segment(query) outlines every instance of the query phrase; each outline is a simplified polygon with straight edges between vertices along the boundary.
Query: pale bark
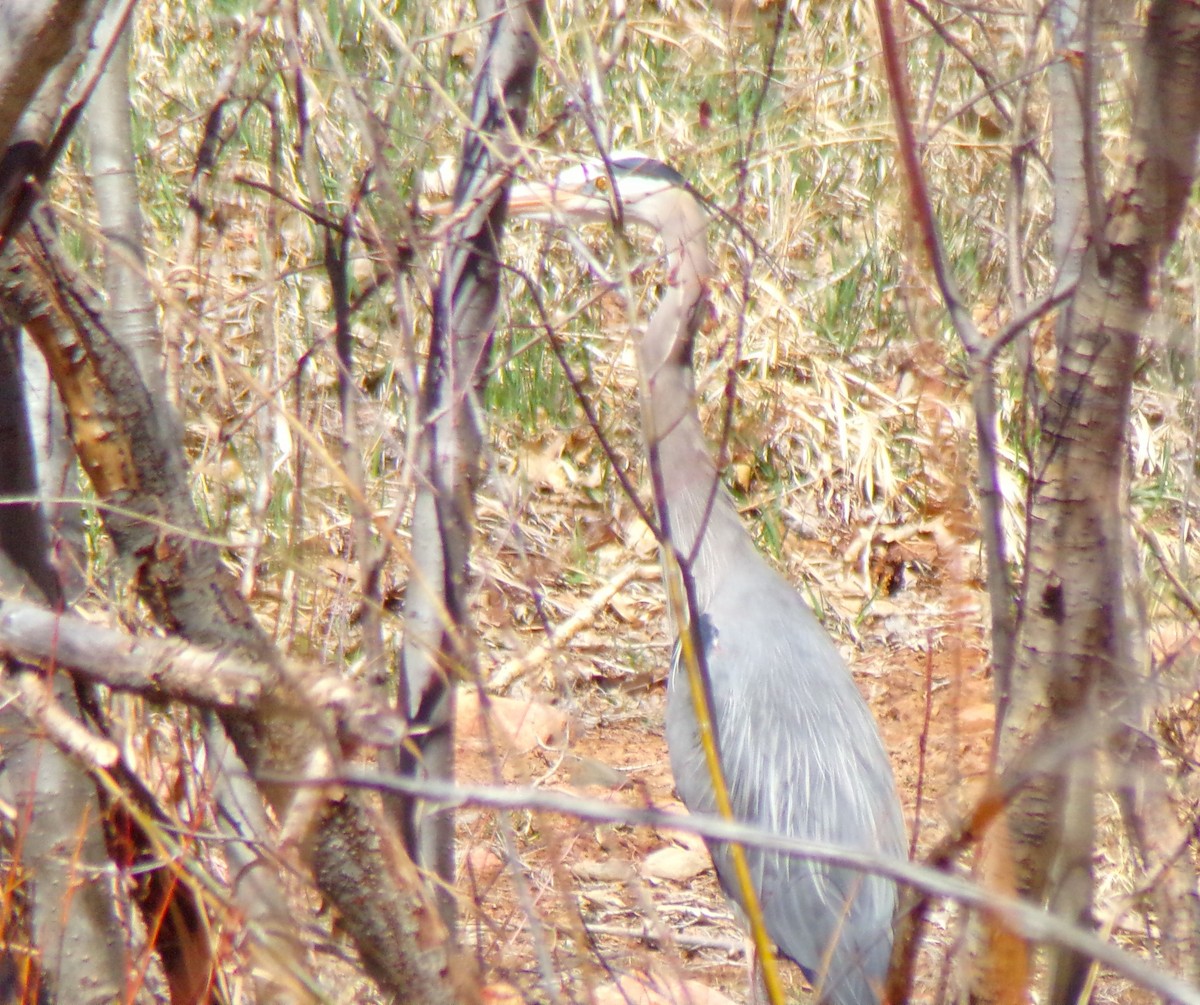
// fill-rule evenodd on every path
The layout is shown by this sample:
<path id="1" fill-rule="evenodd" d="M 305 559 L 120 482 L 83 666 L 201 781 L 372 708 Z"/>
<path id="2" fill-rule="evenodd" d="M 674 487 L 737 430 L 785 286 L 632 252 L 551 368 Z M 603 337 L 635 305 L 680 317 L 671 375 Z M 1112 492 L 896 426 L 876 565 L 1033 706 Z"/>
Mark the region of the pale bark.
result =
<path id="1" fill-rule="evenodd" d="M 86 135 L 91 164 L 91 177 L 104 245 L 104 287 L 107 297 L 105 317 L 114 337 L 130 351 L 153 399 L 169 412 L 165 391 L 162 343 L 156 313 L 147 278 L 144 231 L 136 173 L 136 158 L 133 144 L 129 88 L 130 26 L 125 26 L 115 41 L 109 62 L 99 80 L 85 115 Z M 123 10 L 115 5 L 100 23 L 97 34 L 105 38 L 121 27 L 115 22 Z"/>
<path id="2" fill-rule="evenodd" d="M 36 605 L 0 596 L 0 653 L 52 672 L 56 669 L 67 670 L 74 675 L 118 690 L 144 694 L 156 700 L 175 698 L 200 707 L 253 708 L 261 693 L 262 667 L 248 667 L 219 653 L 196 649 L 177 639 L 131 639 L 128 635 L 66 614 L 60 614 Z"/>
<path id="3" fill-rule="evenodd" d="M 98 5 L 88 0 L 23 0 L 23 2 L 0 4 L 0 139 L 0 147 L 7 147 L 18 123 L 46 78 L 61 65 L 76 44 L 76 30 L 88 27 L 88 15 L 98 15 Z"/>
<path id="4" fill-rule="evenodd" d="M 250 772 L 272 771 L 282 778 L 303 778 L 309 757 L 323 746 L 311 712 L 280 678 L 277 654 L 236 589 L 215 544 L 208 541 L 190 500 L 186 469 L 174 431 L 123 350 L 97 321 L 103 314 L 85 282 L 65 269 L 49 250 L 50 230 L 41 230 L 42 239 L 25 239 L 25 259 L 16 257 L 11 239 L 6 250 L 0 300 L 11 323 L 24 325 L 35 340 L 72 415 L 74 444 L 100 498 L 119 507 L 105 511 L 107 527 L 148 608 L 168 632 L 269 667 L 266 707 L 258 714 L 222 716 Z M 315 820 L 312 849 L 318 884 L 340 910 L 344 930 L 356 941 L 368 972 L 391 993 L 429 1002 L 448 1001 L 446 942 L 432 927 L 421 884 L 402 885 L 393 858 L 357 837 L 376 826 L 357 796 L 333 795 L 337 808 Z M 12 198 L 28 193 L 22 171 L 45 165 L 42 145 L 22 147 L 33 159 L 13 176 Z M 290 788 L 265 784 L 261 787 L 281 812 L 289 803 Z M 40 121 L 54 122 L 48 99 Z"/>
<path id="5" fill-rule="evenodd" d="M 23 334 L 22 359 L 24 395 L 34 445 L 38 490 L 48 533 L 50 562 L 57 576 L 66 606 L 74 603 L 87 587 L 87 550 L 83 508 L 74 500 L 78 495 L 79 466 L 70 442 L 65 412 L 45 363 L 35 345 Z"/>
<path id="6" fill-rule="evenodd" d="M 1109 205 L 1103 231 L 1090 242 L 1060 347 L 1055 376 L 1042 427 L 1043 442 L 1030 522 L 1027 582 L 1009 713 L 1000 736 L 1000 763 L 1013 764 L 1039 736 L 1067 737 L 1059 762 L 1037 769 L 1006 814 L 1016 890 L 1039 899 L 1049 895 L 1053 880 L 1070 880 L 1055 893 L 1055 901 L 1073 920 L 1089 917 L 1091 898 L 1091 838 L 1094 828 L 1094 757 L 1116 738 L 1130 714 L 1140 715 L 1148 703 L 1146 669 L 1136 659 L 1144 650 L 1127 594 L 1128 531 L 1123 510 L 1126 436 L 1135 365 L 1159 267 L 1176 234 L 1194 176 L 1197 137 L 1200 132 L 1200 7 L 1160 0 L 1150 7 L 1131 141 L 1122 179 Z M 1052 959 L 1053 1001 L 1067 1002 L 1083 983 L 1087 961 L 1069 953 Z M 974 991 L 979 1000 L 996 1000 L 997 989 L 977 982 Z"/>
<path id="7" fill-rule="evenodd" d="M 524 124 L 537 55 L 536 31 L 542 15 L 541 0 L 497 0 L 478 4 L 481 22 L 492 25 L 477 78 L 471 112 L 471 129 L 464 142 L 454 196 L 456 222 L 447 233 L 444 265 L 433 300 L 433 330 L 419 417 L 423 424 L 419 457 L 420 475 L 412 522 L 412 559 L 407 597 L 401 695 L 403 712 L 422 730 L 414 748 L 403 759 L 403 769 L 422 777 L 451 778 L 454 770 L 453 749 L 454 690 L 457 683 L 479 679 L 468 611 L 469 561 L 483 422 L 480 388 L 489 355 L 500 292 L 499 247 L 507 212 L 507 173 L 513 170 L 517 139 Z M 408 845 L 417 863 L 452 884 L 454 876 L 454 820 L 449 808 L 430 815 L 417 800 L 402 799 L 398 808 Z M 444 918 L 453 924 L 454 898 L 444 890 L 439 899 Z"/>
<path id="8" fill-rule="evenodd" d="M 86 118 L 92 182 L 104 245 L 105 324 L 115 343 L 128 353 L 153 403 L 165 439 L 179 440 L 182 427 L 166 392 L 163 343 L 147 273 L 143 223 L 132 134 L 129 87 L 130 27 L 120 21 L 126 12 L 121 5 L 112 7 L 96 31 L 111 48 L 111 54 L 89 103 Z M 234 755 L 218 721 L 207 719 L 204 734 L 218 824 L 226 839 L 223 847 L 231 866 L 230 873 L 242 878 L 232 892 L 245 917 L 258 929 L 254 946 L 261 964 L 255 968 L 256 995 L 260 1002 L 304 1000 L 303 983 L 289 976 L 303 970 L 299 945 L 290 929 L 290 915 L 274 868 L 257 867 L 261 842 L 269 837 L 261 804 L 255 807 L 247 796 L 244 764 Z M 260 680 L 271 672 L 262 667 L 242 667 L 250 695 L 261 695 Z M 216 706 L 226 713 L 236 711 L 229 703 Z"/>
<path id="9" fill-rule="evenodd" d="M 1088 207 L 1089 187 L 1084 165 L 1095 162 L 1093 154 L 1087 150 L 1088 139 L 1095 143 L 1095 123 L 1087 120 L 1088 110 L 1096 107 L 1089 90 L 1094 91 L 1093 74 L 1085 75 L 1070 58 L 1058 58 L 1047 69 L 1052 119 L 1050 157 L 1055 193 L 1052 238 L 1054 261 L 1059 270 L 1058 285 L 1063 289 L 1077 281 L 1081 269 L 1087 231 L 1085 214 Z M 1056 50 L 1065 54 L 1084 50 L 1086 46 L 1085 26 L 1081 21 L 1081 0 L 1053 0 L 1048 4 L 1047 13 Z M 1097 186 L 1090 191 L 1097 199 L 1101 198 L 1101 190 Z"/>
<path id="10" fill-rule="evenodd" d="M 8 237 L 0 275 L 0 307 L 11 325 L 24 325 L 38 346 L 70 414 L 74 445 L 101 503 L 106 528 L 147 609 L 169 635 L 214 648 L 261 669 L 256 684 L 264 693 L 255 712 L 222 709 L 220 719 L 260 793 L 271 801 L 313 869 L 317 886 L 338 912 L 340 927 L 357 946 L 365 970 L 393 997 L 431 1003 L 477 998 L 477 979 L 470 961 L 455 957 L 419 874 L 364 797 L 336 789 L 317 789 L 293 800 L 294 783 L 336 763 L 339 751 L 325 742 L 336 734 L 332 723 L 289 676 L 269 637 L 261 629 L 224 564 L 219 544 L 208 537 L 190 498 L 188 473 L 175 425 L 145 381 L 153 366 L 135 367 L 117 335 L 124 324 L 104 319 L 101 301 L 84 277 L 74 274 L 57 251 L 49 216 Z M 25 219 L 35 187 L 24 185 L 26 171 L 47 171 L 46 132 L 20 150 L 25 159 L 8 174 Z M 266 836 L 264 814 L 252 812 L 247 793 L 229 793 L 223 811 L 240 799 L 251 812 L 234 814 L 233 827 L 252 841 Z M 121 242 L 136 255 L 141 239 L 127 217 L 105 223 L 110 246 Z M 45 98 L 37 121 L 60 127 L 61 102 Z M 261 920 L 278 921 L 282 906 L 269 883 L 262 901 L 275 903 Z M 136 265 L 118 282 L 133 294 L 144 293 Z M 51 59 L 58 95 L 65 94 L 66 62 Z M 502 106 L 494 130 L 511 127 L 510 110 Z M 530 63 L 536 50 L 527 31 L 521 55 Z M 99 198 L 111 209 L 113 199 L 101 181 Z M 31 89 L 34 102 L 48 91 Z M 156 337 L 147 324 L 144 342 Z"/>
<path id="11" fill-rule="evenodd" d="M 115 911 L 100 823 L 101 811 L 95 790 L 85 771 L 22 716 L 13 704 L 0 701 L 0 726 L 4 755 L 0 770 L 0 795 L 21 814 L 16 847 L 9 849 L 12 865 L 30 876 L 30 929 L 46 989 L 61 1001 L 96 1003 L 114 1001 L 123 989 L 123 932 Z M 33 449 L 21 388 L 20 342 L 15 329 L 5 324 L 0 331 L 0 497 L 36 495 Z M 58 580 L 48 562 L 47 539 L 42 512 L 33 502 L 0 505 L 0 587 L 29 593 L 47 601 L 60 601 Z M 75 696 L 65 675 L 55 677 L 52 684 L 59 702 L 78 714 Z M 18 662 L 2 659 L 0 673 L 23 672 Z M 6 886 L 20 885 L 15 876 Z"/>
<path id="12" fill-rule="evenodd" d="M 37 477 L 31 429 L 23 392 L 22 345 L 18 329 L 0 319 L 0 495 L 37 497 Z M 27 578 L 33 597 L 51 603 L 58 603 L 61 598 L 59 580 L 49 560 L 49 538 L 41 509 L 33 502 L 14 502 L 0 506 L 0 550 L 20 576 Z M 0 584 L 12 592 L 21 585 L 10 580 Z"/>
<path id="13" fill-rule="evenodd" d="M 124 1000 L 126 947 L 122 927 L 115 913 L 113 879 L 102 835 L 102 818 L 94 787 L 84 771 L 36 729 L 23 722 L 10 704 L 0 714 L 0 729 L 4 736 L 5 767 L 0 776 L 0 793 L 21 815 L 19 866 L 32 881 L 32 935 L 45 985 L 57 1001 L 94 1005 Z M 55 680 L 58 701 L 75 706 L 68 679 L 60 676 Z"/>
<path id="14" fill-rule="evenodd" d="M 954 280 L 938 231 L 911 125 L 907 84 L 888 0 L 877 0 L 884 56 L 905 172 L 923 245 L 952 322 L 972 363 L 982 468 L 987 473 L 991 437 L 990 367 L 1035 315 L 1065 304 L 1059 327 L 1057 369 L 1040 428 L 1039 454 L 1029 462 L 1038 479 L 1031 490 L 1027 568 L 1017 623 L 1007 618 L 1007 574 L 995 561 L 1004 553 L 988 540 L 998 712 L 997 785 L 964 833 L 962 845 L 1013 798 L 1001 826 L 991 825 L 979 867 L 987 888 L 1051 902 L 1066 922 L 1091 922 L 1099 755 L 1107 751 L 1119 763 L 1132 749 L 1143 768 L 1154 759 L 1136 740 L 1153 704 L 1140 611 L 1126 594 L 1137 577 L 1126 568 L 1130 552 L 1126 516 L 1126 434 L 1134 373 L 1154 282 L 1176 232 L 1194 176 L 1197 135 L 1200 130 L 1200 13 L 1195 3 L 1151 3 L 1123 182 L 1107 207 L 1101 190 L 1095 105 L 1099 53 L 1086 26 L 1093 5 L 1062 0 L 1047 8 L 1058 52 L 1049 76 L 1055 109 L 1053 158 L 1058 205 L 1051 235 L 1058 271 L 1053 289 L 1031 307 L 1024 306 L 1023 260 L 1011 264 L 1014 319 L 993 339 L 982 340 Z M 1144 851 L 1146 869 L 1158 868 L 1159 916 L 1173 964 L 1190 973 L 1195 967 L 1197 919 L 1194 871 L 1183 853 L 1185 836 L 1172 820 L 1163 785 L 1120 784 L 1127 805 L 1136 801 L 1162 835 Z M 1028 1000 L 1034 966 L 1029 946 L 1001 914 L 982 912 L 973 919 L 969 991 L 974 1001 L 1016 1003 Z M 1086 985 L 1092 955 L 1062 944 L 1050 957 L 1048 1001 L 1073 1003 Z M 987 529 L 998 527 L 994 480 L 980 484 Z M 1144 810 L 1148 789 L 1158 801 Z M 1001 628 L 1016 626 L 1015 643 Z M 1010 216 L 1010 233 L 1021 225 Z"/>
<path id="15" fill-rule="evenodd" d="M 70 124 L 63 119 L 63 103 L 72 80 L 87 54 L 90 36 L 106 5 L 106 0 L 36 0 L 0 5 L 0 152 L 0 247 L 13 236 L 35 200 L 37 185 L 44 181 L 65 140 Z"/>
<path id="16" fill-rule="evenodd" d="M 1169 790 L 1172 777 L 1165 769 L 1157 747 L 1147 732 L 1136 725 L 1127 726 L 1114 744 L 1112 758 L 1126 831 L 1148 885 L 1147 895 L 1159 933 L 1157 951 L 1165 968 L 1200 987 L 1200 892 L 1195 865 L 1190 853 L 1193 836 L 1191 825 L 1181 819 Z"/>
<path id="17" fill-rule="evenodd" d="M 19 92 L 26 101 L 15 120 L 5 119 L 2 137 L 7 147 L 0 170 L 0 246 L 11 243 L 29 216 L 39 191 L 75 122 L 71 111 L 64 112 L 65 97 L 89 51 L 89 39 L 106 4 L 92 0 L 85 4 L 26 6 L 18 14 L 11 4 L 2 13 L 21 22 L 21 31 L 3 35 L 4 43 L 17 46 L 18 74 L 26 75 L 17 89 L 4 92 L 8 98 Z M 168 921 L 158 927 L 156 938 L 163 960 L 190 958 L 208 956 L 204 938 L 192 939 L 200 915 L 188 890 L 141 858 L 136 897 L 143 909 L 153 913 L 172 903 Z M 31 365 L 21 376 L 30 378 L 26 395 L 16 394 L 10 400 L 27 408 L 29 421 L 37 414 L 36 431 L 43 435 L 38 457 L 43 495 L 63 496 L 74 472 L 55 435 L 64 431 L 57 399 L 47 381 L 37 387 L 37 367 Z M 112 951 L 111 940 L 118 930 L 110 901 L 107 917 L 97 913 L 92 921 L 106 929 L 99 943 L 90 945 L 78 934 L 71 934 L 72 943 L 103 963 L 90 965 L 93 973 L 79 973 L 80 985 L 71 983 L 76 973 L 48 974 L 51 984 L 67 1001 L 76 999 L 75 991 L 88 987 L 120 987 L 126 978 L 122 954 Z M 54 592 L 45 595 L 57 606 L 78 593 L 83 583 L 78 564 L 81 525 L 61 503 L 44 505 L 54 524 L 53 562 L 47 562 L 57 575 Z M 42 785 L 60 785 L 59 773 L 50 771 L 33 782 L 50 799 L 91 810 L 93 826 L 79 838 L 91 849 L 103 849 L 101 819 L 125 813 L 123 807 L 97 803 L 94 787 L 76 765 L 78 794 L 66 786 L 59 793 Z M 88 735 L 78 720 L 83 691 L 72 691 L 65 676 L 55 676 L 54 687 L 60 694 L 47 710 L 73 723 L 80 736 Z M 152 818 L 157 808 L 149 794 L 120 763 L 108 766 L 129 800 Z M 193 1001 L 207 983 L 207 968 L 204 962 L 171 985 L 175 1001 Z M 55 858 L 39 859 L 38 870 L 47 869 L 44 885 L 49 890 L 55 886 Z M 137 848 L 109 849 L 113 855 L 142 856 L 147 850 L 149 841 Z M 60 758 L 48 740 L 40 740 L 38 757 Z M 43 822 L 29 821 L 35 832 L 55 825 L 53 813 Z M 146 837 L 139 824 L 128 818 L 125 833 Z M 58 948 L 40 943 L 54 932 L 38 932 L 39 950 L 57 952 Z M 43 535 L 33 546 L 49 556 Z M 48 738 L 62 741 L 64 733 L 51 730 Z M 187 983 L 191 995 L 176 995 Z M 65 598 L 59 581 L 69 584 Z M 6 111 L 16 112 L 17 104 L 9 104 Z M 12 53 L 5 47 L 0 62 Z"/>
<path id="18" fill-rule="evenodd" d="M 112 690 L 140 694 L 156 700 L 174 699 L 201 709 L 211 708 L 243 713 L 255 712 L 265 696 L 262 682 L 270 677 L 273 669 L 220 651 L 193 646 L 179 638 L 131 637 L 125 633 L 0 593 L 0 653 L 46 670 L 62 669 L 76 678 L 104 685 Z M 345 740 L 368 745 L 393 744 L 404 737 L 404 720 L 368 686 L 321 667 L 288 663 L 283 671 L 289 685 L 297 690 L 306 706 L 332 716 L 337 734 Z"/>

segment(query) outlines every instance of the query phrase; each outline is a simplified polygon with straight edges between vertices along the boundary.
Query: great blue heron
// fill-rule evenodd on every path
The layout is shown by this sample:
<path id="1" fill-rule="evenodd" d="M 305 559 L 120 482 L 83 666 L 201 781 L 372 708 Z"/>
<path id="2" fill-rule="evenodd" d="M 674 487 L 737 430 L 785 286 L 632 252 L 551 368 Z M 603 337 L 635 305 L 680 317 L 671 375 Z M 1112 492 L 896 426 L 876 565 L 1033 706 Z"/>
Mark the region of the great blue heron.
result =
<path id="1" fill-rule="evenodd" d="M 890 764 L 872 715 L 830 637 L 800 596 L 760 555 L 723 486 L 702 431 L 696 404 L 691 352 L 711 268 L 706 239 L 707 214 L 676 171 L 655 159 L 625 154 L 566 170 L 551 184 L 514 186 L 509 211 L 550 221 L 626 219 L 654 230 L 663 248 L 666 282 L 662 298 L 638 343 L 644 434 L 653 465 L 656 511 L 692 584 L 692 598 L 707 668 L 722 767 L 735 817 L 787 836 L 816 840 L 895 858 L 905 857 L 904 829 Z M 747 849 L 747 860 L 768 933 L 783 954 L 799 964 L 824 1001 L 835 1005 L 876 1005 L 890 955 L 897 886 L 889 879 L 768 851 Z M 677 656 L 668 681 L 666 734 L 677 791 L 691 812 L 714 813 L 714 788 L 705 763 L 688 684 Z M 721 886 L 737 901 L 741 900 L 728 847 L 714 843 L 711 850 Z"/>

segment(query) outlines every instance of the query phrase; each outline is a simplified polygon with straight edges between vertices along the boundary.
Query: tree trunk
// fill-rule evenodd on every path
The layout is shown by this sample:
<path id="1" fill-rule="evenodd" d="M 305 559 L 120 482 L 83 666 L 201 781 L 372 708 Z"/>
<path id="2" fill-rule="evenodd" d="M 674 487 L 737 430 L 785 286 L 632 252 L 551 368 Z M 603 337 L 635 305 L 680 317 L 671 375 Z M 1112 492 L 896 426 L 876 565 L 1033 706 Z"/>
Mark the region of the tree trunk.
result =
<path id="1" fill-rule="evenodd" d="M 1115 741 L 1128 714 L 1145 706 L 1148 670 L 1135 659 L 1143 650 L 1126 593 L 1127 527 L 1123 510 L 1126 440 L 1133 380 L 1154 282 L 1178 226 L 1194 176 L 1196 143 L 1200 125 L 1200 6 L 1157 0 L 1149 12 L 1131 144 L 1122 182 L 1109 204 L 1104 228 L 1091 239 L 1060 346 L 1056 372 L 1042 424 L 1042 443 L 1030 525 L 1027 579 L 1009 713 L 998 740 L 1001 767 L 1023 766 L 1027 783 L 1009 806 L 1006 818 L 1016 890 L 1037 899 L 1046 897 L 1054 879 L 1056 908 L 1073 921 L 1090 918 L 1095 759 L 1104 746 Z M 1052 961 L 1054 1001 L 1073 1001 L 1088 962 L 1065 955 Z M 978 1001 L 1000 1001 L 999 989 L 977 979 L 973 991 Z"/>
<path id="2" fill-rule="evenodd" d="M 12 674 L 28 672 L 13 661 L 5 659 L 0 680 L 6 685 L 0 698 L 0 737 L 4 751 L 0 769 L 0 795 L 17 810 L 16 846 L 8 849 L 7 866 L 25 872 L 30 882 L 29 906 L 32 941 L 40 955 L 33 970 L 15 965 L 17 958 L 5 956 L 14 975 L 24 973 L 19 983 L 28 985 L 39 970 L 47 991 L 62 1002 L 99 1003 L 116 1000 L 124 990 L 124 937 L 114 907 L 101 826 L 102 815 L 93 784 L 81 766 L 59 749 L 21 714 L 8 689 Z M 0 325 L 0 497 L 37 495 L 33 448 L 23 394 L 19 335 L 13 327 Z M 0 591 L 25 592 L 51 605 L 61 602 L 58 580 L 49 563 L 44 517 L 36 503 L 0 504 Z M 66 707 L 79 711 L 68 678 L 57 674 L 47 684 Z M 13 945 L 14 918 L 0 922 L 7 948 Z M 36 988 L 28 986 L 19 1000 L 35 1000 Z M 14 875 L 2 885 L 12 890 L 22 883 Z"/>
<path id="3" fill-rule="evenodd" d="M 513 166 L 516 150 L 512 137 L 524 126 L 538 49 L 536 33 L 542 14 L 541 0 L 488 0 L 479 4 L 480 22 L 492 25 L 475 88 L 469 132 L 464 142 L 453 205 L 462 219 L 447 233 L 445 260 L 434 297 L 431 345 L 422 396 L 419 487 L 414 506 L 401 691 L 402 711 L 419 728 L 414 744 L 402 756 L 401 769 L 425 777 L 450 779 L 453 775 L 453 727 L 456 683 L 478 679 L 467 601 L 470 551 L 483 424 L 481 393 L 500 293 L 500 244 L 507 213 L 507 182 L 496 184 Z M 419 800 L 400 799 L 396 807 L 414 861 L 450 884 L 454 881 L 454 817 L 448 808 L 426 816 Z M 444 918 L 453 927 L 454 897 L 443 888 L 439 899 Z"/>

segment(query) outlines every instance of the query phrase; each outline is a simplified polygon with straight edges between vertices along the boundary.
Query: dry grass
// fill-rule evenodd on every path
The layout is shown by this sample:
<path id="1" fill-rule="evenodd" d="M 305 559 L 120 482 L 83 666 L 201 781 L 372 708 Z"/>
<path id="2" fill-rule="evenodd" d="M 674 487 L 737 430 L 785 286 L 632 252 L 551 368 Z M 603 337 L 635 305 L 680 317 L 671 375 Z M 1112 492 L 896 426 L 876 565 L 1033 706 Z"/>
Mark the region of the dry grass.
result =
<path id="1" fill-rule="evenodd" d="M 632 145 L 674 163 L 728 216 L 714 222 L 715 302 L 698 360 L 702 405 L 715 443 L 731 406 L 730 472 L 748 522 L 840 638 L 881 721 L 910 814 L 922 798 L 920 846 L 926 849 L 960 814 L 984 767 L 990 724 L 968 376 L 910 242 L 908 207 L 895 166 L 870 4 L 736 5 L 741 20 L 680 0 L 651 3 L 553 6 L 528 135 L 543 135 L 521 173 L 553 171 L 558 157 Z M 321 195 L 336 217 L 357 206 L 353 277 L 358 291 L 378 287 L 353 320 L 361 411 L 353 447 L 367 461 L 363 489 L 378 519 L 403 518 L 412 490 L 406 438 L 439 253 L 435 230 L 411 211 L 426 173 L 456 153 L 479 31 L 462 30 L 451 6 L 362 2 L 301 7 L 295 47 L 276 16 L 261 25 L 247 4 L 141 7 L 133 91 L 153 281 L 163 313 L 199 504 L 286 651 L 359 669 L 357 565 L 341 450 L 330 298 L 314 221 L 245 180 L 276 188 L 301 207 L 314 204 L 298 145 L 294 58 L 303 62 Z M 635 376 L 622 290 L 642 309 L 653 295 L 641 245 L 623 246 L 601 228 L 579 238 L 617 281 L 617 294 L 603 292 L 564 243 L 531 226 L 512 226 L 505 253 L 515 273 L 500 323 L 475 559 L 481 673 L 485 681 L 539 645 L 631 561 L 653 563 L 653 548 L 548 351 L 521 275 L 536 284 L 620 456 L 639 474 Z M 544 817 L 475 812 L 461 818 L 464 848 L 493 847 L 507 866 L 490 880 L 464 876 L 465 932 L 492 973 L 534 990 L 554 972 L 571 1001 L 615 971 L 671 967 L 740 993 L 740 973 L 726 943 L 736 935 L 711 877 L 684 884 L 641 877 L 636 864 L 667 837 Z M 656 582 L 636 575 L 569 642 L 507 689 L 555 704 L 568 715 L 567 753 L 622 770 L 616 799 L 669 798 L 660 729 L 667 636 Z M 948 251 L 984 327 L 1008 316 L 1006 213 L 1011 132 L 962 59 L 910 16 L 909 59 Z M 1190 234 L 1172 257 L 1139 384 L 1131 442 L 1133 518 L 1156 534 L 1179 577 L 1196 586 L 1196 317 L 1200 244 Z M 1005 361 L 1001 392 L 1007 531 L 1019 542 L 1038 396 L 1022 393 L 1024 367 L 1047 374 L 1053 340 L 1039 331 L 1027 358 Z M 1027 56 L 1024 11 L 945 11 L 945 25 L 1003 82 L 1022 77 L 1051 54 L 1043 37 Z M 1046 238 L 1050 185 L 1035 157 L 1026 180 L 1022 273 L 1031 290 L 1053 279 Z M 80 257 L 95 261 L 98 246 L 80 153 L 57 180 L 53 199 L 78 226 Z M 191 221 L 186 196 L 207 119 L 223 81 L 231 83 L 214 171 L 203 179 L 204 215 Z M 1171 645 L 1187 645 L 1186 621 L 1167 579 L 1148 561 L 1148 613 Z M 565 752 L 553 747 L 504 764 L 502 774 L 544 785 L 576 785 Z M 1117 72 L 1104 93 L 1109 156 L 1119 160 L 1125 106 Z M 648 920 L 711 946 L 647 948 L 631 932 Z M 1045 140 L 1045 82 L 1034 71 L 1025 109 L 1030 130 Z M 1113 839 L 1104 896 L 1119 899 L 1130 859 Z M 401 604 L 407 564 L 394 553 L 384 572 L 384 603 Z M 953 925 L 942 917 L 924 986 L 931 1000 Z M 99 603 L 113 574 L 100 553 L 92 571 Z M 1129 59 L 1110 31 L 1103 50 L 1114 71 Z M 502 769 L 474 751 L 466 768 L 482 779 Z M 337 1000 L 369 1000 L 342 970 Z M 403 619 L 386 618 L 387 647 L 398 652 Z M 1192 736 L 1174 762 L 1181 777 L 1191 773 Z M 413 250 L 407 269 L 389 257 L 399 245 Z M 730 367 L 738 374 L 732 407 L 724 393 Z M 586 938 L 585 922 L 610 934 Z M 903 588 L 883 589 L 903 569 Z"/>

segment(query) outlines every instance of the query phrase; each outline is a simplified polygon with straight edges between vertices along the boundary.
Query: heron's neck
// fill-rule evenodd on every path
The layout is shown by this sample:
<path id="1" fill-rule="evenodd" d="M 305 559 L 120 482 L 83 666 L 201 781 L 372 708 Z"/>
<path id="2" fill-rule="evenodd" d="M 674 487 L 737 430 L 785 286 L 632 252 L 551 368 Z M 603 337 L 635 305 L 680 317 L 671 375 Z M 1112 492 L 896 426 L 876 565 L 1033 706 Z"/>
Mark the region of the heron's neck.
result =
<path id="1" fill-rule="evenodd" d="M 689 563 L 702 609 L 731 562 L 746 560 L 746 550 L 754 554 L 754 547 L 740 520 L 733 502 L 721 484 L 697 411 L 691 355 L 691 340 L 705 301 L 703 285 L 697 278 L 694 282 L 675 282 L 669 287 L 652 318 L 640 345 L 640 364 L 644 390 L 643 425 L 652 471 L 653 488 L 659 520 L 683 560 Z"/>

